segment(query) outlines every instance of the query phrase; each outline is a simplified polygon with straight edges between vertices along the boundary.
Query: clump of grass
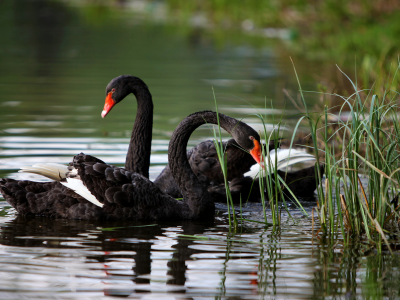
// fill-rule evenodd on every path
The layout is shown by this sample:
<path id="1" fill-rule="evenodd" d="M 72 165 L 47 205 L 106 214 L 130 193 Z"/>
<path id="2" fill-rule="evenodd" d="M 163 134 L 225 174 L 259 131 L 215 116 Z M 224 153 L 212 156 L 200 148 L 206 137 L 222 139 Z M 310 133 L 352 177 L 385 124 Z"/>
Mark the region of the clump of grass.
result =
<path id="1" fill-rule="evenodd" d="M 252 188 L 259 188 L 260 192 L 264 215 L 264 224 L 269 225 L 280 225 L 281 202 L 291 218 L 291 216 L 286 203 L 285 196 L 290 195 L 297 206 L 302 209 L 305 215 L 307 214 L 296 197 L 290 189 L 284 179 L 277 172 L 278 167 L 277 154 L 275 157 L 275 162 L 271 162 L 269 147 L 262 147 L 262 160 L 264 163 L 264 168 L 260 168 L 259 181 L 259 186 L 253 183 Z M 214 143 L 223 174 L 227 201 L 229 220 L 230 226 L 238 227 L 238 220 L 235 213 L 235 209 L 231 193 L 230 193 L 227 170 L 227 159 L 225 151 L 226 150 L 223 146 L 221 131 L 218 114 L 218 107 L 215 95 L 213 91 L 218 123 L 218 135 L 214 128 Z M 265 122 L 266 116 L 262 116 L 262 113 L 255 114 L 263 124 L 263 133 L 259 135 L 264 140 L 266 145 L 269 145 L 272 140 L 274 141 L 275 151 L 277 151 L 278 145 L 278 141 L 281 137 L 280 125 L 282 122 L 282 117 L 272 132 L 267 131 Z M 268 223 L 267 212 L 267 204 L 269 204 L 272 217 L 272 223 Z M 242 210 L 242 197 L 240 200 L 240 221 L 253 221 L 248 219 L 243 219 L 241 214 Z M 296 131 L 300 122 L 299 121 L 293 134 L 290 147 L 292 147 Z"/>
<path id="2" fill-rule="evenodd" d="M 268 203 L 270 208 L 273 225 L 280 225 L 281 221 L 280 214 L 283 206 L 288 213 L 289 217 L 291 217 L 286 201 L 288 195 L 292 199 L 290 200 L 301 209 L 306 216 L 307 214 L 298 200 L 285 181 L 285 179 L 280 176 L 278 172 L 278 155 L 274 157 L 275 161 L 272 163 L 270 154 L 269 147 L 263 148 L 262 149 L 262 156 L 263 168 L 260 168 L 259 181 L 259 186 L 262 206 L 263 206 L 265 222 L 267 222 L 266 205 Z M 266 145 L 269 145 L 271 141 L 274 141 L 274 150 L 277 151 L 279 142 L 276 142 L 282 138 L 281 124 L 282 126 L 282 117 L 278 120 L 274 130 L 271 132 L 267 132 L 265 121 L 267 118 L 260 113 L 255 115 L 259 118 L 263 125 L 263 131 L 261 134 L 262 139 L 266 141 Z M 290 144 L 290 150 L 293 146 L 293 144 L 296 133 L 301 120 L 297 124 L 294 130 Z"/>
<path id="3" fill-rule="evenodd" d="M 398 199 L 400 195 L 400 141 L 399 108 L 397 103 L 400 97 L 400 93 L 390 89 L 372 89 L 383 92 L 373 94 L 371 89 L 358 89 L 357 80 L 353 82 L 347 75 L 343 74 L 353 86 L 355 92 L 349 96 L 329 95 L 340 97 L 343 101 L 338 114 L 331 113 L 326 105 L 322 113 L 315 113 L 308 110 L 301 84 L 295 69 L 296 77 L 298 81 L 300 94 L 304 107 L 305 114 L 297 123 L 290 145 L 292 147 L 296 131 L 300 123 L 306 119 L 310 128 L 313 148 L 318 162 L 325 162 L 325 183 L 317 188 L 318 197 L 316 210 L 321 228 L 319 231 L 327 235 L 332 242 L 341 235 L 347 244 L 355 238 L 365 237 L 367 241 L 381 252 L 384 244 L 391 250 L 387 234 L 399 231 L 400 207 Z M 290 193 L 300 207 L 301 205 L 275 169 L 270 168 L 279 164 L 266 163 L 270 158 L 269 148 L 263 148 L 264 173 L 258 177 L 266 179 L 261 181 L 259 185 L 265 220 L 265 224 L 269 224 L 265 212 L 269 203 L 273 225 L 280 225 L 280 214 L 282 206 L 287 210 L 284 193 Z M 234 227 L 238 224 L 227 178 L 227 161 L 222 144 L 215 143 L 224 173 L 230 223 L 232 215 Z M 268 134 L 262 114 L 256 114 L 264 125 L 263 139 L 268 143 L 272 139 L 279 137 L 279 120 L 276 132 Z M 392 81 L 386 86 L 393 87 L 400 64 L 394 72 Z M 322 175 L 316 163 L 317 180 L 322 183 Z M 220 128 L 218 140 L 222 141 Z"/>
<path id="4" fill-rule="evenodd" d="M 385 233 L 392 231 L 398 231 L 399 207 L 395 200 L 399 193 L 400 165 L 400 131 L 398 109 L 399 92 L 384 88 L 380 94 L 371 94 L 372 89 L 362 90 L 347 75 L 343 73 L 353 86 L 354 93 L 348 97 L 334 95 L 342 98 L 343 103 L 337 115 L 330 113 L 327 106 L 322 114 L 314 114 L 308 111 L 303 91 L 296 72 L 301 97 L 306 111 L 305 115 L 308 120 L 316 154 L 321 153 L 325 163 L 325 191 L 321 185 L 318 190 L 318 206 L 317 210 L 322 231 L 327 234 L 333 239 L 341 233 L 347 242 L 354 237 L 364 236 L 381 251 L 384 242 L 390 250 L 389 244 Z M 324 150 L 318 149 L 317 144 L 318 138 L 324 142 Z M 399 67 L 394 72 L 392 81 L 385 86 L 393 86 Z M 349 111 L 349 118 L 341 118 L 344 111 Z M 336 146 L 337 141 L 341 143 L 340 147 Z"/>

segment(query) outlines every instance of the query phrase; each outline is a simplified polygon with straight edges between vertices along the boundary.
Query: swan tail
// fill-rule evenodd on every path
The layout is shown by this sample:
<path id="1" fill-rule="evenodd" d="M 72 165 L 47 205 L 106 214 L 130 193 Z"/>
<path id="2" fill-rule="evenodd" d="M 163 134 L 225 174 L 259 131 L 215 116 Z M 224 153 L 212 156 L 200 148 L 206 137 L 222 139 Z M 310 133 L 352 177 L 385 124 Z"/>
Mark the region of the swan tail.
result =
<path id="1" fill-rule="evenodd" d="M 66 178 L 68 173 L 70 172 L 67 166 L 61 164 L 51 163 L 45 163 L 41 164 L 36 164 L 32 166 L 27 167 L 23 167 L 18 171 L 20 172 L 27 173 L 31 173 L 43 176 L 56 181 L 60 181 Z"/>
<path id="2" fill-rule="evenodd" d="M 62 181 L 61 184 L 62 184 L 87 200 L 92 203 L 102 208 L 104 204 L 98 201 L 97 199 L 88 189 L 83 183 L 82 180 L 75 178 L 66 178 L 66 181 Z"/>

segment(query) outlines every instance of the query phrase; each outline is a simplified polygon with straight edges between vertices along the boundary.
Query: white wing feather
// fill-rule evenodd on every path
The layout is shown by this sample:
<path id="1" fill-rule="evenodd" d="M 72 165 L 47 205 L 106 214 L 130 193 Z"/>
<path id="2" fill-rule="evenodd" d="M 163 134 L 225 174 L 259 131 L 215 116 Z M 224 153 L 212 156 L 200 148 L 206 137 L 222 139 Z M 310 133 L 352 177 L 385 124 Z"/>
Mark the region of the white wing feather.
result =
<path id="1" fill-rule="evenodd" d="M 90 202 L 100 207 L 103 207 L 103 203 L 99 202 L 96 198 L 87 188 L 80 179 L 68 178 L 66 178 L 67 182 L 62 182 L 60 183 L 69 188 Z"/>
<path id="2" fill-rule="evenodd" d="M 278 149 L 277 154 L 274 149 L 269 152 L 269 157 L 265 163 L 266 169 L 262 172 L 265 174 L 270 174 L 275 168 L 275 160 L 277 160 L 277 165 L 276 169 L 280 170 L 281 169 L 297 163 L 302 162 L 314 160 L 315 162 L 316 158 L 314 156 L 305 152 L 293 149 Z M 261 168 L 260 164 L 256 164 L 251 167 L 250 171 L 244 174 L 244 176 L 248 176 L 254 178 L 258 177 Z"/>
<path id="3" fill-rule="evenodd" d="M 18 171 L 20 172 L 31 173 L 41 175 L 54 180 L 59 181 L 67 177 L 67 172 L 69 172 L 68 167 L 64 165 L 60 164 L 52 163 L 45 163 L 41 164 L 36 164 L 32 166 L 27 167 L 23 167 Z"/>
<path id="4" fill-rule="evenodd" d="M 77 178 L 73 178 L 67 177 L 67 172 L 69 176 L 77 176 L 77 169 L 69 170 L 67 166 L 63 165 L 54 163 L 46 163 L 44 164 L 36 164 L 32 166 L 28 167 L 22 167 L 18 172 L 32 173 L 44 176 L 51 179 L 56 181 L 60 181 L 66 178 L 66 182 L 59 182 L 69 188 L 90 202 L 100 207 L 103 207 L 103 204 L 97 200 L 95 196 L 91 193 L 83 183 L 81 179 Z"/>

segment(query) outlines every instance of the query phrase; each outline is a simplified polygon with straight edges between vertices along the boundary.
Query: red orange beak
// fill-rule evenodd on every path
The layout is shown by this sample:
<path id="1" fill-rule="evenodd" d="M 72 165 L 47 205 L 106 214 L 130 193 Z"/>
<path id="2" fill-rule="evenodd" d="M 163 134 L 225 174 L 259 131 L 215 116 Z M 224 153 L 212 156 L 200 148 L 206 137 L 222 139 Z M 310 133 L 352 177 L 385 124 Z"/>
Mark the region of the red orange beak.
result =
<path id="1" fill-rule="evenodd" d="M 112 107 L 116 104 L 114 100 L 112 98 L 112 92 L 109 92 L 105 100 L 105 104 L 103 110 L 101 114 L 102 118 L 103 118 L 111 111 Z"/>
<path id="2" fill-rule="evenodd" d="M 250 153 L 256 162 L 260 164 L 261 163 L 262 151 L 260 143 L 255 139 L 253 140 L 254 146 L 254 147 L 250 152 Z"/>

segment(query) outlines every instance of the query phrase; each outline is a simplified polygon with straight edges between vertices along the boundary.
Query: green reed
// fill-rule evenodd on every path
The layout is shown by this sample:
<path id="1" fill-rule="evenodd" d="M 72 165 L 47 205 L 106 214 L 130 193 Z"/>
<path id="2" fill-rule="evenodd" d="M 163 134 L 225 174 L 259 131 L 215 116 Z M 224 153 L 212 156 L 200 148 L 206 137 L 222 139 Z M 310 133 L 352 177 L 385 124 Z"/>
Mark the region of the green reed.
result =
<path id="1" fill-rule="evenodd" d="M 306 216 L 307 214 L 296 197 L 290 189 L 285 181 L 285 179 L 280 176 L 277 171 L 278 164 L 277 155 L 275 155 L 275 161 L 272 162 L 268 145 L 270 145 L 273 141 L 275 151 L 276 153 L 278 146 L 278 142 L 282 135 L 281 127 L 282 121 L 282 116 L 272 132 L 267 131 L 265 123 L 266 117 L 260 113 L 255 115 L 259 118 L 263 125 L 263 131 L 260 136 L 265 141 L 266 147 L 262 147 L 262 160 L 263 168 L 260 168 L 260 174 L 258 175 L 259 181 L 259 187 L 264 214 L 265 222 L 267 222 L 266 205 L 268 203 L 270 208 L 273 225 L 280 225 L 280 217 L 281 205 L 283 205 L 285 209 L 290 215 L 286 201 L 286 197 L 289 196 L 295 204 L 301 208 Z M 298 123 L 294 131 L 291 141 L 290 148 L 292 148 L 295 135 L 298 127 Z"/>
<path id="2" fill-rule="evenodd" d="M 260 172 L 258 176 L 259 180 L 259 187 L 261 202 L 263 208 L 265 224 L 277 226 L 280 225 L 280 215 L 282 204 L 291 218 L 286 201 L 286 197 L 289 196 L 295 204 L 301 208 L 306 216 L 307 214 L 296 197 L 290 189 L 284 179 L 278 173 L 278 165 L 277 154 L 274 161 L 271 160 L 269 145 L 273 142 L 275 151 L 278 151 L 278 142 L 282 137 L 281 125 L 282 123 L 282 116 L 272 132 L 267 132 L 265 121 L 267 117 L 259 113 L 254 115 L 258 117 L 263 125 L 263 130 L 260 134 L 261 139 L 265 141 L 265 147 L 262 147 L 262 160 L 263 168 L 260 168 Z M 267 205 L 269 205 L 272 219 L 272 223 L 268 223 L 267 213 Z M 297 130 L 296 126 L 291 142 L 290 148 L 292 147 L 295 134 Z"/>
<path id="3" fill-rule="evenodd" d="M 318 206 L 317 210 L 322 231 L 333 240 L 341 233 L 345 241 L 349 241 L 356 236 L 365 236 L 368 241 L 376 246 L 378 251 L 382 251 L 383 244 L 390 248 L 385 232 L 398 230 L 397 222 L 399 218 L 399 206 L 394 199 L 399 193 L 400 150 L 399 148 L 400 134 L 398 115 L 398 105 L 399 93 L 392 90 L 385 89 L 379 94 L 373 94 L 373 89 L 361 90 L 347 75 L 343 73 L 353 87 L 354 93 L 347 97 L 336 95 L 329 95 L 341 97 L 343 102 L 337 115 L 329 112 L 329 108 L 325 106 L 323 114 L 316 114 L 308 111 L 303 91 L 295 69 L 301 96 L 311 131 L 314 147 L 317 157 L 320 152 L 324 153 L 325 171 L 325 191 L 321 185 L 318 189 Z M 321 141 L 324 149 L 318 149 L 317 141 Z M 349 114 L 348 118 L 343 118 L 346 110 Z M 394 79 L 386 85 L 393 86 Z M 393 79 L 398 69 L 397 67 Z"/>
<path id="4" fill-rule="evenodd" d="M 280 225 L 280 213 L 283 205 L 291 218 L 286 201 L 285 197 L 289 196 L 297 207 L 303 210 L 304 215 L 308 215 L 307 214 L 296 197 L 290 189 L 285 181 L 277 172 L 278 163 L 276 155 L 274 165 L 271 161 L 269 147 L 270 143 L 274 142 L 275 152 L 278 147 L 278 142 L 282 135 L 281 129 L 282 117 L 278 121 L 275 129 L 271 132 L 267 132 L 265 121 L 268 118 L 260 113 L 254 115 L 259 118 L 263 125 L 263 131 L 260 135 L 261 139 L 265 141 L 265 146 L 262 147 L 262 159 L 265 167 L 260 169 L 260 174 L 258 175 L 259 181 L 258 187 L 254 180 L 251 188 L 259 188 L 264 215 L 264 224 L 269 226 L 274 225 Z M 220 163 L 224 179 L 227 203 L 228 208 L 229 224 L 237 228 L 238 224 L 238 220 L 235 212 L 235 208 L 231 193 L 230 193 L 227 170 L 227 159 L 224 147 L 222 141 L 221 128 L 219 122 L 219 116 L 218 119 L 218 134 L 214 128 L 214 143 Z M 260 223 L 261 222 L 242 218 L 242 205 L 246 203 L 249 199 L 250 195 L 241 195 L 239 207 L 240 215 L 240 221 L 247 221 Z M 268 222 L 267 214 L 268 204 L 272 217 L 272 223 Z M 295 135 L 300 122 L 299 120 L 294 131 L 290 147 L 292 147 Z M 218 107 L 214 91 L 213 89 L 214 100 L 217 114 L 218 115 Z"/>
<path id="5" fill-rule="evenodd" d="M 230 192 L 228 179 L 227 168 L 227 158 L 223 144 L 218 112 L 218 106 L 213 88 L 213 93 L 216 111 L 217 115 L 218 127 L 218 136 L 214 127 L 214 143 L 217 153 L 224 179 L 225 188 L 227 200 L 228 213 L 229 219 L 229 224 L 231 228 L 233 222 L 234 229 L 238 227 L 238 221 L 236 217 L 234 203 Z M 232 213 L 232 218 L 231 216 Z"/>

